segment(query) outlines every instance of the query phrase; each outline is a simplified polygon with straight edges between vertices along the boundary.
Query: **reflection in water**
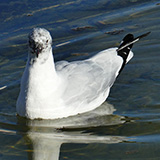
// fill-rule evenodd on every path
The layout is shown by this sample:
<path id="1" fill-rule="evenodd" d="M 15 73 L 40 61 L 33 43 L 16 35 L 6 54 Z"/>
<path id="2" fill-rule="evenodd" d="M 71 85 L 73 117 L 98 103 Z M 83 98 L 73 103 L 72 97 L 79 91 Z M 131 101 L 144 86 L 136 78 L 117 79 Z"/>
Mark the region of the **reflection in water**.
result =
<path id="1" fill-rule="evenodd" d="M 51 133 L 35 132 L 31 130 L 28 133 L 28 137 L 30 140 L 32 144 L 33 148 L 33 154 L 32 156 L 28 156 L 30 157 L 34 160 L 45 160 L 43 159 L 52 160 L 58 160 L 59 158 L 60 148 L 63 143 L 82 143 L 86 144 L 91 143 L 105 143 L 109 144 L 114 143 L 118 143 L 123 141 L 126 140 L 125 137 L 115 136 L 99 136 L 87 134 L 75 133 L 61 133 L 55 132 Z"/>
<path id="2" fill-rule="evenodd" d="M 29 132 L 28 134 L 28 138 L 31 142 L 32 143 L 32 147 L 28 149 L 33 149 L 33 151 L 32 155 L 29 155 L 29 160 L 31 159 L 34 160 L 57 160 L 59 159 L 59 155 L 61 144 L 64 143 L 60 140 L 56 140 L 54 137 L 54 133 L 52 136 L 52 134 L 48 135 L 44 133 L 39 133 Z"/>
<path id="3" fill-rule="evenodd" d="M 43 159 L 52 160 L 59 160 L 60 148 L 63 143 L 82 143 L 86 144 L 91 143 L 105 143 L 109 144 L 114 143 L 118 143 L 123 141 L 127 139 L 126 138 L 121 136 L 100 136 L 93 133 L 84 133 L 82 132 L 83 128 L 96 127 L 104 125 L 106 125 L 121 124 L 125 122 L 124 120 L 120 120 L 124 117 L 117 116 L 112 114 L 115 110 L 113 106 L 107 103 L 104 103 L 101 107 L 93 111 L 83 114 L 80 115 L 67 118 L 55 120 L 28 120 L 26 125 L 30 128 L 27 132 L 27 136 L 23 137 L 26 141 L 31 143 L 31 145 L 29 145 L 29 150 L 33 150 L 33 152 L 31 156 L 29 151 L 29 159 L 38 160 L 45 160 Z M 71 128 L 70 132 L 65 131 L 65 129 L 68 129 Z M 61 128 L 62 129 L 57 129 L 57 128 Z M 20 118 L 19 121 L 21 120 Z"/>
<path id="4" fill-rule="evenodd" d="M 92 111 L 65 118 L 52 120 L 45 120 L 41 121 L 37 120 L 28 121 L 27 124 L 29 126 L 38 126 L 59 128 L 66 128 L 64 127 L 71 128 L 75 128 L 92 127 L 103 126 L 119 124 L 124 122 L 122 119 L 124 118 L 122 117 L 114 115 L 113 116 L 113 112 L 116 110 L 112 105 L 105 102 L 99 107 Z"/>

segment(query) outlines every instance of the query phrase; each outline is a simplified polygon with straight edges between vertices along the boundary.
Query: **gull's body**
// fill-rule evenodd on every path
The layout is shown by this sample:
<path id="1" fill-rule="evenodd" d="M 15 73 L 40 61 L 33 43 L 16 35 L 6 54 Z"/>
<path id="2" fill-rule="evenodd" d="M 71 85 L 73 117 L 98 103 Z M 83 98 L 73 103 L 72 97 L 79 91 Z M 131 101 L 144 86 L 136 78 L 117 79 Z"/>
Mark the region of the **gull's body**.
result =
<path id="1" fill-rule="evenodd" d="M 120 73 L 126 63 L 132 58 L 133 54 L 130 50 L 133 44 L 129 44 L 129 51 L 127 50 L 128 54 L 126 58 L 121 55 L 124 48 L 121 51 L 120 47 L 118 48 L 111 48 L 100 52 L 94 56 L 86 60 L 82 61 L 75 61 L 70 63 L 66 61 L 62 61 L 55 63 L 53 57 L 51 44 L 52 40 L 50 35 L 48 31 L 40 28 L 36 28 L 29 36 L 30 50 L 28 55 L 28 59 L 25 70 L 22 77 L 21 84 L 21 88 L 19 96 L 17 102 L 17 111 L 20 116 L 24 116 L 31 119 L 39 118 L 46 119 L 51 119 L 67 117 L 92 110 L 101 105 L 105 101 L 109 94 L 110 89 L 119 73 Z"/>

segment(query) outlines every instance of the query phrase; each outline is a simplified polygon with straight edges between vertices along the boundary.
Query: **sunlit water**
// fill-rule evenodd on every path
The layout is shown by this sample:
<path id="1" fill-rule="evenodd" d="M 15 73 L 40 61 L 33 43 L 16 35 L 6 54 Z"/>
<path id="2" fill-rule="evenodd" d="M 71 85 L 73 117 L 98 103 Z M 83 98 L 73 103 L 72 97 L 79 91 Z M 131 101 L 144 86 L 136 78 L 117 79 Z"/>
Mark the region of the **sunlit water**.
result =
<path id="1" fill-rule="evenodd" d="M 86 0 L 88 1 L 79 0 L 73 1 L 69 0 L 53 1 L 39 1 L 1 0 L 0 5 L 0 86 L 0 159 L 3 160 L 45 160 L 67 160 L 65 159 L 74 160 L 86 160 L 127 159 L 131 160 L 140 159 L 158 160 L 160 156 L 160 96 L 159 92 L 160 88 L 160 78 L 159 73 L 160 67 L 159 63 L 160 47 L 160 2 L 157 0 L 113 0 L 115 1 L 107 0 Z M 128 33 L 132 33 L 136 36 L 146 32 L 151 31 L 150 35 L 134 45 L 133 50 L 135 55 L 131 62 L 127 65 L 122 73 L 113 86 L 109 97 L 105 103 L 99 108 L 92 112 L 67 118 L 49 121 L 45 120 L 39 120 L 31 121 L 16 116 L 16 109 L 15 105 L 19 90 L 19 85 L 21 76 L 24 69 L 27 56 L 27 36 L 33 27 L 44 27 L 50 31 L 54 40 L 53 43 L 55 60 L 66 60 L 70 61 L 84 59 L 89 57 L 104 49 L 111 47 L 118 46 L 122 38 Z M 110 112 L 110 116 L 105 114 Z"/>

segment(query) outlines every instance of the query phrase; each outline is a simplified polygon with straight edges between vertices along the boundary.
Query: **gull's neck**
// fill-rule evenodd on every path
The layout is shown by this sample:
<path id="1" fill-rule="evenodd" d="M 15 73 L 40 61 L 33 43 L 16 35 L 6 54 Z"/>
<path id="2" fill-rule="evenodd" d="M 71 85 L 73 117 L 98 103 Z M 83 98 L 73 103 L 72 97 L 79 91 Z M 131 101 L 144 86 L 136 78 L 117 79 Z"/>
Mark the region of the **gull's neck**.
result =
<path id="1" fill-rule="evenodd" d="M 37 57 L 34 58 L 29 55 L 27 65 L 26 67 L 28 68 L 29 84 L 29 85 L 32 85 L 32 88 L 35 84 L 37 86 L 44 87 L 49 89 L 51 87 L 55 87 L 55 84 L 53 83 L 57 83 L 58 77 L 58 76 L 55 69 L 54 59 L 53 57 L 52 50 L 50 47 L 49 49 L 44 51 L 44 53 L 42 53 Z M 49 87 L 49 88 L 47 87 L 48 85 Z M 31 84 L 30 83 L 31 81 Z"/>
<path id="2" fill-rule="evenodd" d="M 54 61 L 52 53 L 52 49 L 46 51 L 46 53 L 41 53 L 42 56 L 37 58 L 34 58 L 29 55 L 25 70 L 22 77 L 21 84 L 21 88 L 17 103 L 17 111 L 19 115 L 23 116 L 27 116 L 31 118 L 35 118 L 42 117 L 41 113 L 53 106 L 52 102 L 50 100 L 53 96 L 54 94 L 59 95 L 57 91 L 61 82 L 59 77 L 56 72 L 55 67 Z M 43 58 L 45 57 L 46 59 Z M 53 101 L 54 103 L 54 98 Z"/>

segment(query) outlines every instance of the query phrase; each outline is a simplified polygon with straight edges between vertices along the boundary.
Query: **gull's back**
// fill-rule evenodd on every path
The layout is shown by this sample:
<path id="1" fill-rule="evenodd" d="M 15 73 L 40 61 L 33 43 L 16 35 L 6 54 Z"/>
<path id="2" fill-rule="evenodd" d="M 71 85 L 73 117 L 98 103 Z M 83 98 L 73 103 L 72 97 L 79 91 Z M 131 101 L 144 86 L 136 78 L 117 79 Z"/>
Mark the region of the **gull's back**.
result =
<path id="1" fill-rule="evenodd" d="M 105 100 L 108 96 L 110 89 L 114 82 L 122 65 L 123 61 L 123 59 L 119 56 L 117 56 L 117 52 L 116 49 L 118 48 L 111 48 L 100 52 L 96 55 L 91 58 L 84 61 L 78 61 L 72 62 L 70 63 L 65 61 L 59 62 L 56 63 L 56 68 L 59 74 L 65 79 L 66 83 L 66 87 L 65 89 L 62 97 L 67 107 L 74 108 L 72 109 L 76 112 L 84 112 L 95 108 L 104 102 Z"/>

